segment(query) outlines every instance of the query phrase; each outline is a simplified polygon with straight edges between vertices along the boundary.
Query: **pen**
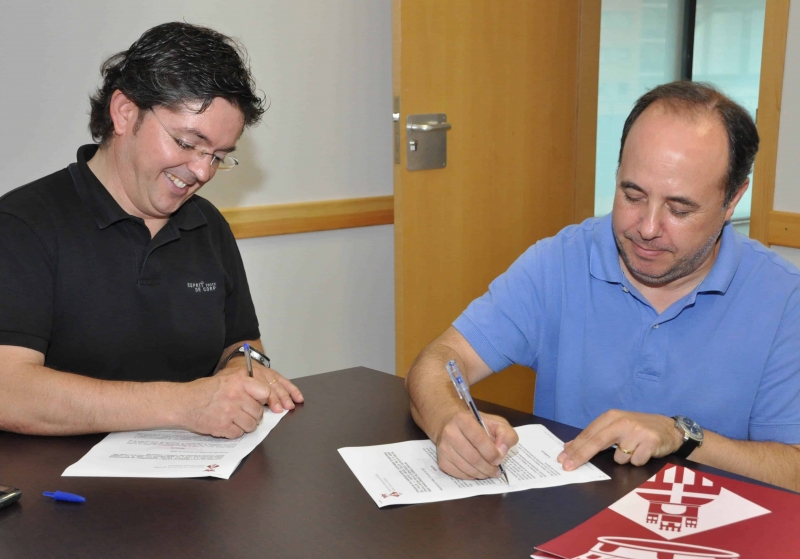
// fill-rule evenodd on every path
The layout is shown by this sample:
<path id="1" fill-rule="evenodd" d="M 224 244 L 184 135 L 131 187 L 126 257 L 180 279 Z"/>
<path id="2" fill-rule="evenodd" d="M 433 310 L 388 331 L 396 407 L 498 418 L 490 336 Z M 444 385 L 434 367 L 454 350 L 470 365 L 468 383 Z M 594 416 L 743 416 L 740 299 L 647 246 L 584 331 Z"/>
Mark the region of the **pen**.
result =
<path id="1" fill-rule="evenodd" d="M 472 412 L 479 424 L 483 427 L 487 434 L 491 437 L 482 419 L 472 398 L 468 387 L 464 381 L 460 369 L 454 360 L 450 360 L 446 365 L 446 368 L 451 380 L 453 383 L 460 398 L 465 402 Z M 506 483 L 509 484 L 507 473 L 502 463 L 499 463 L 499 469 Z"/>
<path id="2" fill-rule="evenodd" d="M 249 377 L 253 377 L 253 373 L 251 357 L 250 352 L 250 347 L 248 343 L 245 343 L 243 347 L 244 347 L 244 353 L 246 361 L 246 365 Z"/>

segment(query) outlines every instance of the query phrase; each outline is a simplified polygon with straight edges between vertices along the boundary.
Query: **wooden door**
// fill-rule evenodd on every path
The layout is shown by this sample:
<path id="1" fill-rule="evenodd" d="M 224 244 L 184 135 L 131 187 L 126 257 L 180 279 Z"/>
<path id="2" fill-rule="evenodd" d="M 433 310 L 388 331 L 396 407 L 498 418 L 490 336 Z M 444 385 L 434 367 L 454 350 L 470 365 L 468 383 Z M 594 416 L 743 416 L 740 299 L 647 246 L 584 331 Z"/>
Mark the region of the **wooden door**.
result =
<path id="1" fill-rule="evenodd" d="M 397 374 L 403 376 L 421 349 L 447 328 L 471 300 L 485 292 L 490 281 L 505 270 L 529 245 L 593 214 L 594 168 L 600 12 L 600 0 L 393 0 L 393 88 L 400 108 L 400 162 L 395 164 L 395 235 Z M 447 167 L 425 171 L 406 171 L 405 126 L 407 114 L 445 113 L 452 128 L 447 134 Z M 473 395 L 522 410 L 532 410 L 534 375 L 528 368 L 516 367 L 476 385 Z"/>

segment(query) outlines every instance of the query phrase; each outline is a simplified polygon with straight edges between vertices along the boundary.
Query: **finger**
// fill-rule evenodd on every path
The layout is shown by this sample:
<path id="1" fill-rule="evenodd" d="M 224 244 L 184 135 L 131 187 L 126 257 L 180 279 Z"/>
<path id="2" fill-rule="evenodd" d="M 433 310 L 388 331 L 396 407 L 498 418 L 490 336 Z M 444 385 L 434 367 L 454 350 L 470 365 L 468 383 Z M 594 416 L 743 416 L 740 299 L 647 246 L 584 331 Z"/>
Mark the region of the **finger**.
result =
<path id="1" fill-rule="evenodd" d="M 445 426 L 438 441 L 437 448 L 447 458 L 465 472 L 473 477 L 485 477 L 492 476 L 497 469 L 490 461 L 486 460 L 470 438 L 481 440 L 480 444 L 485 445 L 492 454 L 489 459 L 500 459 L 500 454 L 489 437 L 480 425 L 469 412 L 460 412 Z M 456 458 L 456 454 L 460 459 Z"/>
<path id="2" fill-rule="evenodd" d="M 496 477 L 499 468 L 485 459 L 466 439 L 463 444 L 453 448 L 453 452 L 448 455 L 452 462 L 462 470 L 471 474 L 473 478 L 483 479 L 490 477 Z"/>
<path id="3" fill-rule="evenodd" d="M 242 411 L 252 417 L 255 421 L 257 426 L 260 422 L 264 412 L 264 408 L 262 404 L 258 401 L 251 398 L 245 396 L 241 403 L 241 407 Z"/>
<path id="4" fill-rule="evenodd" d="M 304 401 L 304 397 L 300 390 L 291 382 L 287 379 L 279 375 L 279 381 L 287 391 L 289 395 L 293 402 L 300 403 Z"/>
<path id="5" fill-rule="evenodd" d="M 243 386 L 245 391 L 252 399 L 257 401 L 262 405 L 266 404 L 272 392 L 272 390 L 268 384 L 259 378 L 247 378 L 243 380 Z"/>
<path id="6" fill-rule="evenodd" d="M 558 460 L 563 466 L 566 471 L 572 471 L 587 462 L 599 452 L 609 447 L 621 437 L 621 433 L 617 432 L 617 427 L 613 424 L 603 430 L 597 432 L 590 438 L 578 436 L 572 443 L 568 450 L 565 446 L 565 451 L 559 455 Z M 623 454 L 618 451 L 614 454 Z"/>
<path id="7" fill-rule="evenodd" d="M 232 422 L 228 424 L 218 432 L 213 434 L 213 436 L 226 438 L 231 439 L 235 439 L 240 437 L 244 434 L 244 430 L 235 423 Z"/>
<path id="8" fill-rule="evenodd" d="M 498 468 L 482 460 L 477 452 L 473 448 L 471 453 L 463 448 L 458 449 L 444 445 L 442 449 L 445 457 L 456 468 L 467 476 L 467 479 L 485 479 L 489 477 L 493 477 Z M 465 454 L 469 456 L 465 458 Z"/>
<path id="9" fill-rule="evenodd" d="M 470 413 L 465 412 L 456 416 L 457 422 L 461 432 L 468 442 L 467 446 L 475 449 L 480 456 L 474 458 L 465 456 L 464 452 L 461 453 L 464 457 L 469 459 L 472 464 L 477 466 L 479 462 L 484 462 L 496 466 L 502 461 L 503 456 L 487 432 L 474 418 Z"/>
<path id="10" fill-rule="evenodd" d="M 271 394 L 263 403 L 269 407 L 275 413 L 281 413 L 286 409 L 290 410 L 295 408 L 295 402 L 303 401 L 303 397 L 299 390 L 291 382 L 284 378 L 276 371 L 270 368 L 259 367 L 257 377 L 261 381 L 271 390 Z"/>
<path id="11" fill-rule="evenodd" d="M 614 459 L 616 463 L 621 464 L 626 464 L 631 461 L 633 455 L 637 448 L 636 443 L 630 442 L 618 444 L 614 454 Z"/>
<path id="12" fill-rule="evenodd" d="M 495 446 L 501 454 L 501 461 L 506 455 L 508 450 L 517 444 L 519 440 L 519 436 L 512 426 L 503 418 L 489 414 L 483 414 L 483 419 L 491 436 L 494 440 Z"/>
<path id="13" fill-rule="evenodd" d="M 468 480 L 469 479 L 475 479 L 474 477 L 464 472 L 456 466 L 454 465 L 452 461 L 447 458 L 440 456 L 438 460 L 438 465 L 440 470 L 445 473 L 456 478 Z"/>
<path id="14" fill-rule="evenodd" d="M 248 413 L 241 411 L 233 415 L 233 424 L 245 433 L 249 433 L 255 430 L 258 425 L 257 419 Z"/>
<path id="15" fill-rule="evenodd" d="M 275 381 L 269 384 L 272 391 L 266 405 L 275 413 L 282 413 L 286 409 L 294 409 L 294 404 L 283 385 L 276 379 L 272 379 Z"/>
<path id="16" fill-rule="evenodd" d="M 640 443 L 636 448 L 633 454 L 631 455 L 630 464 L 634 466 L 641 466 L 645 464 L 653 457 L 655 448 L 646 443 Z"/>
<path id="17" fill-rule="evenodd" d="M 293 387 L 292 383 L 285 379 L 277 373 L 274 373 L 274 383 L 270 385 L 274 389 L 273 391 L 278 398 L 281 405 L 284 409 L 295 409 L 295 401 L 289 391 L 287 384 L 292 387 Z"/>
<path id="18" fill-rule="evenodd" d="M 588 425 L 574 440 L 565 445 L 565 450 L 557 458 L 558 462 L 564 464 L 571 461 L 570 470 L 578 467 L 596 455 L 599 451 L 609 447 L 620 439 L 613 433 L 621 433 L 623 428 L 620 420 L 625 418 L 625 412 L 613 409 L 602 414 Z"/>
<path id="19" fill-rule="evenodd" d="M 274 388 L 276 384 L 280 384 L 282 388 L 286 391 L 288 397 L 291 401 L 282 399 L 281 401 L 287 409 L 293 409 L 294 405 L 290 406 L 291 403 L 299 403 L 304 401 L 304 398 L 300 390 L 290 381 L 284 377 L 277 371 L 273 369 L 268 369 L 266 373 L 267 383 L 271 382 L 274 380 L 277 382 L 270 385 Z"/>
<path id="20" fill-rule="evenodd" d="M 458 431 L 462 438 L 453 437 L 448 440 L 452 445 L 455 452 L 466 462 L 484 475 L 480 477 L 493 477 L 497 472 L 497 466 L 504 457 L 486 432 L 474 418 L 468 416 L 466 425 L 455 425 L 462 428 Z M 456 463 L 462 470 L 464 469 L 460 464 Z"/>
<path id="21" fill-rule="evenodd" d="M 643 445 L 639 445 L 636 450 L 631 457 L 630 462 L 632 466 L 643 466 L 648 463 L 653 456 L 653 453 L 646 450 L 639 450 L 645 447 Z"/>
<path id="22" fill-rule="evenodd" d="M 599 416 L 586 427 L 579 434 L 571 443 L 573 448 L 579 448 L 595 437 L 600 433 L 604 431 L 619 419 L 619 412 L 616 410 L 609 410 Z"/>

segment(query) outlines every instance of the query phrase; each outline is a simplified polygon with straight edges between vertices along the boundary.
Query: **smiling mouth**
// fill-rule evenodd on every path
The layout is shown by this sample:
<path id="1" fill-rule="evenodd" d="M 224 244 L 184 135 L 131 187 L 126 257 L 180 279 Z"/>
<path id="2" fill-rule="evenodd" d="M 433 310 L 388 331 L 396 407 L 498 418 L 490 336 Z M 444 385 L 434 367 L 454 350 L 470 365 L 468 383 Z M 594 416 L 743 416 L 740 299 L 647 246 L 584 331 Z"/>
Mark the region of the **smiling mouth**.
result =
<path id="1" fill-rule="evenodd" d="M 170 173 L 165 171 L 165 174 L 170 180 L 174 185 L 180 189 L 185 189 L 188 185 L 182 181 L 178 178 Z"/>

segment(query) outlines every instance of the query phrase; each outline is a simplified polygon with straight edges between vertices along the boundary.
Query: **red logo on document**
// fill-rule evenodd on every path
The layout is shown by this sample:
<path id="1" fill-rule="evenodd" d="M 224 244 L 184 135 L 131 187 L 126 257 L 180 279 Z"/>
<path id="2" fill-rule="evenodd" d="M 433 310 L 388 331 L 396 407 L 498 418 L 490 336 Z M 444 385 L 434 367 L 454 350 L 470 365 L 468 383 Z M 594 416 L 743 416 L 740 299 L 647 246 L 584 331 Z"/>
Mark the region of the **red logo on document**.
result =
<path id="1" fill-rule="evenodd" d="M 580 526 L 536 548 L 540 557 L 571 559 L 797 559 L 800 546 L 800 533 L 792 529 L 800 515 L 800 499 L 798 495 L 669 464 L 644 483 Z"/>
<path id="2" fill-rule="evenodd" d="M 381 496 L 384 500 L 385 499 L 389 497 L 398 497 L 402 494 L 400 493 L 395 491 L 388 494 L 381 494 Z"/>
<path id="3" fill-rule="evenodd" d="M 647 524 L 656 524 L 659 530 L 675 532 L 681 532 L 683 527 L 690 528 L 698 528 L 699 508 L 713 501 L 720 495 L 721 487 L 713 483 L 711 479 L 701 474 L 682 467 L 677 466 L 662 471 L 635 490 L 635 493 L 650 503 L 646 519 Z"/>
<path id="4" fill-rule="evenodd" d="M 207 469 L 203 471 L 208 472 L 215 472 L 216 470 L 219 466 L 218 464 L 210 464 L 212 465 L 207 465 Z"/>
<path id="5" fill-rule="evenodd" d="M 652 532 L 668 540 L 703 532 L 766 514 L 768 510 L 726 489 L 706 475 L 681 466 L 670 465 L 629 494 L 613 504 L 609 508 Z"/>

